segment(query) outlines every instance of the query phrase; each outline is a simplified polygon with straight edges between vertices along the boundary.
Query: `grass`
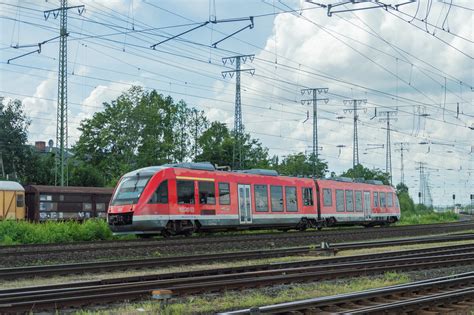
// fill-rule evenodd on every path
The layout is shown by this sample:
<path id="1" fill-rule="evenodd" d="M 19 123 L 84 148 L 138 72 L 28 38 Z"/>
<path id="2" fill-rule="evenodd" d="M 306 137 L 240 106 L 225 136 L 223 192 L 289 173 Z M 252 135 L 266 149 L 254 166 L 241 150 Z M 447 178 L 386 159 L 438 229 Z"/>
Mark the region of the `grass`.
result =
<path id="1" fill-rule="evenodd" d="M 74 221 L 58 222 L 50 221 L 42 223 L 33 223 L 25 221 L 11 221 L 13 220 L 0 221 L 0 245 L 30 244 L 49 243 L 56 243 L 82 241 L 89 241 L 134 238 L 134 236 L 114 236 L 105 221 L 100 219 L 91 219 L 81 223 Z M 401 219 L 396 225 L 428 224 L 433 223 L 454 222 L 459 220 L 459 216 L 451 212 L 438 213 L 427 211 L 416 213 L 410 212 L 402 213 Z M 254 230 L 249 231 L 239 231 L 211 234 L 214 236 L 240 234 L 252 234 L 267 233 L 274 230 Z"/>
<path id="2" fill-rule="evenodd" d="M 440 213 L 429 211 L 425 211 L 417 213 L 410 212 L 406 213 L 402 213 L 401 218 L 397 225 L 410 225 L 423 224 L 442 223 L 455 222 L 459 221 L 459 215 L 452 212 L 446 212 Z"/>
<path id="3" fill-rule="evenodd" d="M 388 272 L 383 275 L 371 277 L 361 277 L 349 280 L 321 281 L 316 283 L 287 285 L 255 290 L 222 292 L 220 295 L 191 296 L 175 300 L 172 304 L 163 304 L 157 301 L 145 301 L 140 303 L 132 304 L 96 311 L 80 311 L 76 313 L 80 315 L 93 314 L 101 315 L 114 314 L 137 314 L 142 313 L 170 315 L 179 314 L 209 314 L 221 311 L 253 307 L 311 298 L 352 292 L 410 282 L 410 278 L 406 274 L 392 272 Z"/>
<path id="4" fill-rule="evenodd" d="M 40 223 L 33 223 L 25 221 L 14 221 L 10 220 L 0 221 L 0 245 L 28 244 L 51 243 L 56 243 L 80 241 L 87 241 L 106 240 L 115 239 L 106 221 L 99 219 L 91 219 L 81 223 L 74 221 L 57 222 L 51 221 Z"/>

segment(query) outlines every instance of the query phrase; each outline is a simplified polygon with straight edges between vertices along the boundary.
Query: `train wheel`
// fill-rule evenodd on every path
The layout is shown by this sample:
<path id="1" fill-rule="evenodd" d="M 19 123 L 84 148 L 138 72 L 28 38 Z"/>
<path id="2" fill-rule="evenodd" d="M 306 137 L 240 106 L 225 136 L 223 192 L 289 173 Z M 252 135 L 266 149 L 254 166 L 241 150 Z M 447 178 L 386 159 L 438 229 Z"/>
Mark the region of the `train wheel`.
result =
<path id="1" fill-rule="evenodd" d="M 309 224 L 307 220 L 308 219 L 302 218 L 297 227 L 297 229 L 301 231 L 305 231 L 308 227 Z"/>
<path id="2" fill-rule="evenodd" d="M 331 217 L 328 219 L 326 219 L 326 226 L 331 227 L 335 226 L 336 222 L 337 222 L 335 218 Z"/>
<path id="3" fill-rule="evenodd" d="M 161 235 L 165 238 L 167 238 L 171 237 L 171 233 L 166 229 L 164 229 L 163 231 L 162 229 Z"/>

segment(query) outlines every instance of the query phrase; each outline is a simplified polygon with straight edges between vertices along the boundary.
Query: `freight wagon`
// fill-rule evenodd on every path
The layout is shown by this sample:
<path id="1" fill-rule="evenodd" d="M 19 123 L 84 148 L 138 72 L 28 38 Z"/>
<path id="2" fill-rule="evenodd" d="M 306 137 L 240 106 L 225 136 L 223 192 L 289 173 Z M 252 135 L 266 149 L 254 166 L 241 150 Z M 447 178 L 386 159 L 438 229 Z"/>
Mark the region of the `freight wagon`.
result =
<path id="1" fill-rule="evenodd" d="M 27 220 L 34 221 L 61 220 L 75 220 L 82 221 L 89 218 L 106 218 L 107 210 L 113 191 L 113 188 L 81 187 L 64 187 L 40 185 L 29 185 L 23 186 L 16 182 L 8 181 L 0 181 L 0 220 L 9 219 Z"/>
<path id="2" fill-rule="evenodd" d="M 31 221 L 62 220 L 77 220 L 81 221 L 86 219 L 95 217 L 102 218 L 106 218 L 106 212 L 113 190 L 110 188 L 86 187 L 66 187 L 35 185 L 25 185 L 27 214 L 26 218 Z"/>
<path id="3" fill-rule="evenodd" d="M 0 181 L 0 220 L 11 219 L 25 219 L 25 190 L 19 183 L 11 181 Z"/>

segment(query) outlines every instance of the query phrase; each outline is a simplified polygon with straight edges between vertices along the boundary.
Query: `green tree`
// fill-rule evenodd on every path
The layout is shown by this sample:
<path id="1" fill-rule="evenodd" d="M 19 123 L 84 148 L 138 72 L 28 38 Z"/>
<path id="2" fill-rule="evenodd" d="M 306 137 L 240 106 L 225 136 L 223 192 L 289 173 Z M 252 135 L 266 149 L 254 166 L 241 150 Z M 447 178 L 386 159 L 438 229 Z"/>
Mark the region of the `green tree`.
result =
<path id="1" fill-rule="evenodd" d="M 300 152 L 301 153 L 291 154 L 285 157 L 284 158 L 279 165 L 275 167 L 281 175 L 295 176 L 299 175 L 304 176 L 312 176 L 313 172 L 313 155 L 305 155 L 304 153 Z M 319 159 L 316 161 L 315 176 L 321 178 L 325 176 L 328 171 L 328 167 L 327 163 Z"/>
<path id="2" fill-rule="evenodd" d="M 358 164 L 353 168 L 349 169 L 341 174 L 342 177 L 347 177 L 355 179 L 356 178 L 361 178 L 367 180 L 378 180 L 382 181 L 385 185 L 390 185 L 389 174 L 384 172 L 379 169 L 372 169 L 367 168 L 360 164 Z"/>
<path id="3" fill-rule="evenodd" d="M 400 183 L 396 185 L 396 187 L 397 195 L 403 193 L 408 193 L 408 185 L 407 187 L 404 183 Z"/>
<path id="4" fill-rule="evenodd" d="M 72 186 L 102 187 L 106 185 L 104 178 L 97 170 L 97 169 L 92 166 L 85 163 L 79 161 L 73 160 L 69 164 L 69 185 Z"/>
<path id="5" fill-rule="evenodd" d="M 131 170 L 152 165 L 157 165 L 188 160 L 192 160 L 192 141 L 196 128 L 192 128 L 196 123 L 205 127 L 207 122 L 202 111 L 193 111 L 182 101 L 175 103 L 171 97 L 165 97 L 155 91 L 145 91 L 140 87 L 133 87 L 108 104 L 104 103 L 104 110 L 94 114 L 92 118 L 82 121 L 79 129 L 82 133 L 73 149 L 76 158 L 79 162 L 86 163 L 102 177 L 107 185 L 114 185 L 121 175 Z M 78 171 L 87 178 L 79 177 L 78 173 L 74 175 L 78 182 L 94 182 L 98 184 L 93 178 L 88 177 L 91 169 L 80 166 Z"/>
<path id="6" fill-rule="evenodd" d="M 25 113 L 21 101 L 17 100 L 11 100 L 6 102 L 4 98 L 0 98 L 0 178 L 5 178 L 8 176 L 10 179 L 23 180 L 27 174 L 26 169 L 26 165 L 28 165 L 29 149 L 26 144 L 27 140 L 28 128 L 31 122 Z"/>
<path id="7" fill-rule="evenodd" d="M 51 185 L 54 185 L 55 179 L 55 155 L 52 153 L 42 153 L 38 152 L 31 146 L 28 151 L 28 162 L 25 166 L 26 173 L 22 182 L 26 184 Z"/>
<path id="8" fill-rule="evenodd" d="M 408 191 L 408 187 L 403 183 L 399 183 L 396 187 L 396 193 L 399 200 L 399 201 L 401 212 L 405 214 L 412 213 L 415 211 L 415 205 L 413 200 L 410 196 Z"/>
<path id="9" fill-rule="evenodd" d="M 225 124 L 218 122 L 213 122 L 208 129 L 204 131 L 197 141 L 201 151 L 196 158 L 197 161 L 207 161 L 222 166 L 231 166 L 233 161 L 233 154 L 235 139 L 232 133 Z M 251 138 L 250 134 L 244 134 L 242 138 L 242 150 L 243 162 L 242 164 L 244 168 L 270 168 L 270 163 L 268 153 L 268 149 L 263 147 L 261 143 L 256 139 Z"/>
<path id="10" fill-rule="evenodd" d="M 209 128 L 209 122 L 205 116 L 204 117 L 204 112 L 198 110 L 194 108 L 192 111 L 191 129 L 192 137 L 192 152 L 193 160 L 196 162 L 199 154 L 202 153 L 202 149 L 199 144 L 199 139 L 207 128 Z"/>

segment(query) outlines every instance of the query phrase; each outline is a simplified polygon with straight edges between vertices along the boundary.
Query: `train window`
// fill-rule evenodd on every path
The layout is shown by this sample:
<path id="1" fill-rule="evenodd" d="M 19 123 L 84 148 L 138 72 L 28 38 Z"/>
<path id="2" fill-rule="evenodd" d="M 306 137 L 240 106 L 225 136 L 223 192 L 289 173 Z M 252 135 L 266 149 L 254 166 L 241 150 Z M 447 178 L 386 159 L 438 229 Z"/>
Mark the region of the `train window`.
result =
<path id="1" fill-rule="evenodd" d="M 353 197 L 353 191 L 351 190 L 347 190 L 345 191 L 346 203 L 346 211 L 350 211 L 350 212 L 354 211 L 354 207 L 353 202 L 354 204 Z"/>
<path id="2" fill-rule="evenodd" d="M 24 205 L 24 196 L 23 194 L 19 194 L 18 196 L 17 194 L 16 203 L 16 207 L 23 207 Z"/>
<path id="3" fill-rule="evenodd" d="M 297 196 L 297 192 L 296 187 L 285 187 L 286 206 L 286 210 L 289 212 L 296 212 L 298 211 Z"/>
<path id="4" fill-rule="evenodd" d="M 313 198 L 313 189 L 311 188 L 302 188 L 303 204 L 305 206 L 312 206 L 314 205 Z"/>
<path id="5" fill-rule="evenodd" d="M 398 210 L 400 208 L 399 203 L 398 197 L 395 195 L 394 197 L 395 201 L 395 205 Z"/>
<path id="6" fill-rule="evenodd" d="M 336 189 L 336 211 L 340 211 L 341 212 L 345 211 L 344 200 L 344 191 L 342 190 Z"/>
<path id="7" fill-rule="evenodd" d="M 135 204 L 137 203 L 151 176 L 146 176 L 134 175 L 132 176 L 123 177 L 120 182 L 112 199 L 111 204 L 114 205 L 124 205 Z"/>
<path id="8" fill-rule="evenodd" d="M 151 204 L 167 204 L 168 202 L 168 181 L 166 180 L 160 183 L 160 184 L 152 196 L 152 197 L 149 202 Z"/>
<path id="9" fill-rule="evenodd" d="M 330 189 L 323 189 L 323 205 L 326 207 L 331 207 L 332 205 L 332 190 Z"/>
<path id="10" fill-rule="evenodd" d="M 373 192 L 374 202 L 374 206 L 375 208 L 379 207 L 379 201 L 378 192 Z"/>
<path id="11" fill-rule="evenodd" d="M 261 212 L 267 212 L 268 210 L 268 192 L 267 185 L 254 185 L 255 203 L 255 207 L 256 211 Z"/>
<path id="12" fill-rule="evenodd" d="M 199 183 L 198 181 L 199 195 L 199 203 L 202 204 L 210 204 L 214 205 L 216 203 L 215 194 L 215 183 L 213 182 L 205 181 L 207 182 L 200 181 Z"/>
<path id="13" fill-rule="evenodd" d="M 393 207 L 393 194 L 391 193 L 387 193 L 387 207 Z"/>
<path id="14" fill-rule="evenodd" d="M 219 204 L 222 205 L 230 205 L 230 192 L 229 183 L 220 183 L 218 184 L 219 192 Z"/>
<path id="15" fill-rule="evenodd" d="M 357 211 L 361 211 L 363 210 L 362 205 L 362 191 L 356 191 L 355 194 L 355 210 Z"/>
<path id="16" fill-rule="evenodd" d="M 194 181 L 181 180 L 177 180 L 177 188 L 178 204 L 193 204 L 195 203 L 194 198 Z"/>
<path id="17" fill-rule="evenodd" d="M 380 197 L 380 207 L 384 208 L 385 206 L 386 208 L 386 194 L 385 192 L 381 192 L 379 193 Z"/>
<path id="18" fill-rule="evenodd" d="M 283 190 L 282 186 L 271 186 L 270 190 L 271 196 L 271 206 L 272 212 L 279 212 L 283 211 Z"/>

